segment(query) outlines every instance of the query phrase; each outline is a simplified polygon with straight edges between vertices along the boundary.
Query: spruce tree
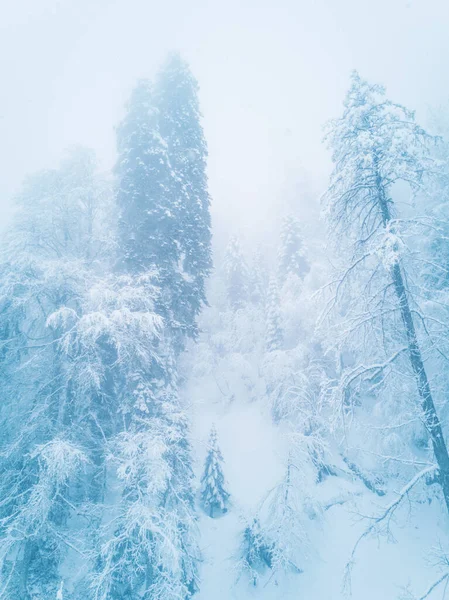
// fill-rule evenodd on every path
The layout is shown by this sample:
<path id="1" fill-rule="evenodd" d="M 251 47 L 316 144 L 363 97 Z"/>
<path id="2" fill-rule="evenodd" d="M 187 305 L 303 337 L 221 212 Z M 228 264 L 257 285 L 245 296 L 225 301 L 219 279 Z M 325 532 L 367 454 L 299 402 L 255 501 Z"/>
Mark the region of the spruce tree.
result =
<path id="1" fill-rule="evenodd" d="M 227 505 L 230 494 L 226 491 L 223 470 L 223 458 L 218 444 L 217 433 L 214 425 L 210 433 L 208 452 L 205 462 L 203 475 L 201 480 L 202 484 L 201 499 L 203 507 L 209 514 L 212 519 L 218 511 L 221 513 L 227 512 Z"/>
<path id="2" fill-rule="evenodd" d="M 224 267 L 228 299 L 231 306 L 234 310 L 242 308 L 249 298 L 249 274 L 246 262 L 243 256 L 238 238 L 234 235 L 230 240 L 226 249 L 224 260 Z"/>
<path id="3" fill-rule="evenodd" d="M 305 250 L 299 222 L 294 216 L 290 215 L 284 218 L 281 229 L 279 255 L 279 269 L 281 277 L 284 281 L 291 273 L 302 279 L 309 269 L 309 265 L 305 256 Z"/>
<path id="4" fill-rule="evenodd" d="M 283 341 L 283 334 L 280 322 L 279 304 L 280 300 L 276 279 L 273 276 L 270 281 L 268 297 L 266 332 L 266 347 L 268 351 L 273 351 L 281 349 Z"/>
<path id="5" fill-rule="evenodd" d="M 170 159 L 171 176 L 167 191 L 176 221 L 176 238 L 179 255 L 179 267 L 182 273 L 181 292 L 177 297 L 175 317 L 183 326 L 186 333 L 193 338 L 197 335 L 196 319 L 203 305 L 206 304 L 205 281 L 212 268 L 211 240 L 210 200 L 206 170 L 208 151 L 202 128 L 198 96 L 198 83 L 193 76 L 187 63 L 177 54 L 172 54 L 157 77 L 156 90 L 160 132 L 165 143 Z"/>
<path id="6" fill-rule="evenodd" d="M 130 464 L 130 469 L 119 473 L 123 484 L 120 519 L 112 536 L 105 540 L 99 558 L 94 579 L 97 596 L 103 599 L 128 597 L 134 599 L 148 597 L 167 600 L 190 597 L 198 589 L 197 578 L 198 549 L 196 543 L 192 483 L 193 477 L 188 425 L 179 397 L 177 382 L 177 360 L 186 336 L 195 336 L 197 315 L 204 301 L 204 279 L 209 270 L 201 256 L 202 251 L 210 252 L 210 237 L 204 234 L 203 222 L 209 223 L 209 202 L 206 179 L 201 189 L 200 165 L 204 176 L 205 160 L 191 169 L 182 158 L 181 147 L 193 150 L 186 155 L 196 157 L 188 127 L 198 127 L 202 137 L 198 114 L 188 110 L 191 98 L 178 95 L 182 83 L 172 85 L 167 69 L 159 77 L 156 94 L 148 82 L 140 82 L 132 94 L 127 114 L 118 131 L 119 159 L 116 170 L 119 181 L 118 198 L 120 213 L 118 248 L 120 271 L 148 290 L 149 297 L 155 283 L 158 293 L 154 308 L 162 321 L 157 348 L 143 348 L 122 365 L 117 363 L 116 387 L 128 425 L 117 436 L 116 461 Z M 194 214 L 200 201 L 200 190 L 207 195 L 203 213 Z M 135 332 L 137 343 L 141 337 L 140 332 Z M 196 115 L 198 122 L 191 125 Z"/>
<path id="7" fill-rule="evenodd" d="M 167 145 L 160 135 L 158 114 L 151 83 L 142 79 L 134 89 L 127 107 L 127 114 L 117 130 L 118 161 L 115 170 L 118 180 L 117 202 L 119 209 L 118 244 L 118 265 L 121 272 L 135 275 L 157 269 L 160 290 L 159 311 L 171 324 L 173 329 L 182 328 L 173 309 L 181 295 L 180 285 L 182 281 L 178 267 L 180 252 L 177 240 L 177 217 L 174 203 L 169 191 L 173 177 L 167 151 Z"/>

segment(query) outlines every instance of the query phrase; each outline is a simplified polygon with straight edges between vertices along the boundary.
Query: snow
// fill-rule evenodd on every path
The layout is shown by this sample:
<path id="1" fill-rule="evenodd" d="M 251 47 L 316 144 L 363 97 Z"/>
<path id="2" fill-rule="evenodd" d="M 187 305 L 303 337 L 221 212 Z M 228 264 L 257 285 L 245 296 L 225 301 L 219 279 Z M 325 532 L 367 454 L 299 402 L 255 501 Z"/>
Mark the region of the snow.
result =
<path id="1" fill-rule="evenodd" d="M 353 74 L 342 117 L 330 125 L 328 137 L 335 161 L 324 211 L 337 245 L 336 262 L 345 265 L 339 279 L 322 247 L 321 225 L 299 221 L 295 213 L 285 218 L 274 243 L 257 252 L 234 234 L 216 262 L 206 298 L 205 283 L 212 271 L 211 238 L 206 169 L 207 150 L 201 126 L 196 83 L 186 64 L 175 55 L 158 78 L 154 95 L 149 80 L 138 83 L 118 133 L 117 185 L 108 192 L 96 175 L 91 154 L 81 153 L 57 170 L 42 173 L 24 185 L 17 221 L 7 236 L 0 268 L 1 411 L 0 597 L 10 600 L 25 595 L 31 599 L 162 600 L 344 600 L 436 600 L 444 598 L 449 584 L 448 519 L 442 496 L 447 453 L 443 440 L 448 417 L 447 398 L 448 283 L 438 276 L 439 290 L 429 289 L 437 261 L 447 264 L 447 236 L 434 243 L 442 229 L 434 228 L 430 241 L 421 239 L 425 218 L 401 218 L 396 187 L 403 185 L 415 195 L 437 162 L 427 148 L 429 136 L 415 124 L 413 113 L 385 99 L 385 90 Z M 432 194 L 441 196 L 448 177 L 442 177 Z"/>
<path id="2" fill-rule="evenodd" d="M 250 351 L 245 343 L 235 348 L 236 359 L 230 368 L 228 361 L 210 361 L 207 351 L 211 340 L 222 339 L 226 347 L 229 331 L 218 328 L 217 313 L 221 310 L 213 304 L 204 314 L 199 343 L 188 350 L 187 364 L 192 366 L 182 393 L 191 409 L 193 450 L 196 461 L 196 474 L 199 481 L 211 427 L 215 424 L 224 461 L 223 470 L 231 500 L 228 512 L 219 518 L 211 518 L 200 510 L 199 524 L 202 559 L 200 570 L 201 585 L 197 600 L 252 600 L 296 600 L 303 597 L 312 600 L 341 600 L 350 597 L 356 600 L 396 600 L 418 598 L 444 573 L 444 567 L 429 559 L 440 542 L 443 548 L 448 544 L 447 521 L 439 499 L 426 488 L 401 502 L 390 523 L 390 531 L 381 528 L 362 540 L 357 549 L 351 574 L 351 585 L 344 581 L 345 572 L 358 539 L 372 523 L 372 517 L 381 514 L 397 497 L 401 484 L 395 484 L 395 469 L 391 469 L 386 496 L 378 496 L 368 489 L 345 465 L 335 444 L 330 446 L 328 459 L 340 469 L 337 477 L 327 476 L 322 483 L 311 483 L 308 472 L 300 473 L 306 487 L 299 487 L 299 495 L 312 500 L 312 508 L 303 526 L 306 541 L 301 552 L 301 573 L 265 572 L 256 587 L 236 570 L 244 527 L 262 510 L 262 517 L 274 489 L 283 480 L 292 442 L 292 433 L 286 423 L 275 423 L 261 385 L 258 397 L 254 398 L 250 385 L 241 385 L 241 378 L 260 375 L 258 354 Z M 366 448 L 368 427 L 375 424 L 368 411 L 350 439 L 352 446 Z M 356 461 L 370 465 L 369 455 L 355 452 Z M 235 390 L 234 395 L 222 394 L 228 388 Z"/>
<path id="3" fill-rule="evenodd" d="M 310 492 L 318 496 L 325 504 L 343 500 L 325 511 L 323 518 L 309 523 L 310 543 L 302 574 L 291 574 L 277 578 L 278 584 L 268 580 L 254 589 L 247 581 L 236 582 L 235 562 L 245 521 L 256 510 L 264 497 L 282 478 L 285 461 L 286 439 L 257 404 L 236 405 L 226 408 L 218 402 L 206 405 L 199 403 L 195 406 L 192 432 L 196 441 L 195 454 L 203 458 L 204 447 L 212 422 L 216 423 L 225 463 L 224 467 L 232 502 L 229 512 L 217 520 L 201 513 L 199 525 L 203 562 L 200 573 L 202 582 L 198 600 L 248 600 L 255 598 L 262 600 L 295 600 L 299 597 L 314 600 L 342 600 L 348 596 L 343 587 L 343 577 L 346 565 L 356 541 L 371 521 L 362 515 L 380 514 L 383 507 L 396 497 L 394 493 L 381 499 L 367 490 L 360 482 L 331 477 Z M 438 541 L 445 545 L 449 542 L 447 531 L 447 518 L 443 516 L 437 501 L 431 507 L 426 503 L 411 506 L 406 502 L 392 524 L 392 538 L 373 536 L 363 541 L 358 550 L 352 574 L 352 598 L 359 600 L 398 599 L 408 585 L 417 592 L 422 592 L 438 577 L 439 569 L 427 561 Z"/>

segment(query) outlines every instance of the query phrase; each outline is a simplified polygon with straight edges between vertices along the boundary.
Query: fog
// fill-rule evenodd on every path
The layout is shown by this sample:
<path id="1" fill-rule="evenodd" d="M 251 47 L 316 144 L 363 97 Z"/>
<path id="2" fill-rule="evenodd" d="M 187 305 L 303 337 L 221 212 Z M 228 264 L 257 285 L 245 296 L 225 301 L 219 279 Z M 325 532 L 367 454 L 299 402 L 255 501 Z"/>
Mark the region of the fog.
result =
<path id="1" fill-rule="evenodd" d="M 2 0 L 0 29 L 0 54 L 2 81 L 0 104 L 0 154 L 3 166 L 0 182 L 0 207 L 5 221 L 10 213 L 11 199 L 26 174 L 44 168 L 56 166 L 65 149 L 77 143 L 95 148 L 103 169 L 110 169 L 115 157 L 115 127 L 121 117 L 124 105 L 136 78 L 152 76 L 170 50 L 179 50 L 189 63 L 200 84 L 200 97 L 210 154 L 209 171 L 215 228 L 239 227 L 251 232 L 269 229 L 273 209 L 287 203 L 307 202 L 322 189 L 330 162 L 322 141 L 322 126 L 327 119 L 339 113 L 351 69 L 358 69 L 365 78 L 385 84 L 391 98 L 417 109 L 421 120 L 426 118 L 429 105 L 443 104 L 448 97 L 449 5 L 445 0 L 381 0 L 375 3 L 361 0 L 230 0 L 223 2 L 204 0 L 154 2 L 150 0 Z M 302 183 L 306 177 L 316 192 L 301 199 Z"/>
<path id="2" fill-rule="evenodd" d="M 415 600 L 449 598 L 449 0 L 119 0 L 0 0 L 0 161 L 0 599 L 9 600 Z M 437 140 L 419 125 L 442 134 Z"/>

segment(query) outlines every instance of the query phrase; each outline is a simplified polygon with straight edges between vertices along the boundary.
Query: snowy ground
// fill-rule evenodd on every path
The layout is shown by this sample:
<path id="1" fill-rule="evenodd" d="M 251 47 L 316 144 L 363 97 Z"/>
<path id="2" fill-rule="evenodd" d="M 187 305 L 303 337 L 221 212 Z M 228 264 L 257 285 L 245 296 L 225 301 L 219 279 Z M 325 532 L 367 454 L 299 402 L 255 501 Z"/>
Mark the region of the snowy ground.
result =
<path id="1" fill-rule="evenodd" d="M 228 488 L 232 495 L 232 505 L 229 512 L 220 519 L 211 519 L 203 513 L 200 519 L 201 544 L 203 555 L 201 591 L 197 600 L 248 600 L 255 597 L 264 600 L 296 599 L 319 600 L 338 600 L 346 597 L 342 587 L 345 566 L 357 539 L 371 521 L 363 516 L 377 514 L 394 498 L 394 491 L 386 497 L 380 498 L 367 490 L 361 482 L 332 477 L 317 486 L 313 493 L 326 505 L 337 499 L 349 499 L 324 511 L 322 516 L 310 522 L 310 547 L 304 549 L 303 573 L 280 577 L 268 576 L 256 588 L 246 581 L 236 582 L 236 574 L 233 568 L 238 551 L 244 519 L 254 513 L 263 497 L 282 478 L 284 449 L 283 435 L 257 403 L 232 403 L 225 406 L 218 398 L 215 402 L 198 396 L 198 390 L 187 388 L 186 393 L 190 399 L 196 398 L 193 407 L 193 434 L 199 476 L 205 454 L 205 446 L 212 423 L 216 425 L 225 464 Z M 371 538 L 362 541 L 357 554 L 352 574 L 352 597 L 356 600 L 394 600 L 411 597 L 404 593 L 408 584 L 419 598 L 440 573 L 435 558 L 435 547 L 446 542 L 443 532 L 447 525 L 437 502 L 410 505 L 406 502 L 391 523 L 391 537 Z M 443 598 L 444 586 L 440 587 L 432 598 L 439 600 Z"/>

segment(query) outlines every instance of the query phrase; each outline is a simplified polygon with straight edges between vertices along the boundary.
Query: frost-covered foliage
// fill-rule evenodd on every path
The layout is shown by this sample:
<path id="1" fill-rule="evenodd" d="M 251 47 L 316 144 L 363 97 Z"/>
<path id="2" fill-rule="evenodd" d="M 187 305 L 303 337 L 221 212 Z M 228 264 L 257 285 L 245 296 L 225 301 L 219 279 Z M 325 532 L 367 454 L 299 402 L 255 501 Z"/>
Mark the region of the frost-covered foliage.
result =
<path id="1" fill-rule="evenodd" d="M 170 56 L 159 74 L 156 84 L 156 103 L 159 114 L 159 122 L 160 132 L 167 145 L 170 161 L 171 175 L 168 190 L 173 209 L 176 213 L 177 226 L 176 235 L 180 260 L 179 267 L 183 275 L 182 295 L 178 299 L 179 304 L 174 316 L 181 322 L 185 324 L 188 335 L 197 336 L 196 319 L 206 301 L 205 284 L 212 267 L 210 201 L 206 169 L 208 152 L 201 122 L 201 114 L 198 97 L 199 86 L 188 65 L 176 52 Z"/>
<path id="2" fill-rule="evenodd" d="M 110 183 L 96 175 L 96 161 L 92 151 L 82 148 L 74 148 L 66 157 L 59 169 L 48 170 L 29 177 L 25 181 L 22 190 L 16 200 L 17 208 L 13 233 L 6 234 L 9 239 L 9 248 L 17 253 L 25 251 L 35 258 L 53 259 L 57 258 L 76 259 L 82 258 L 92 263 L 106 252 L 111 250 L 113 226 L 108 202 L 111 196 Z"/>
<path id="3" fill-rule="evenodd" d="M 207 148 L 201 125 L 198 98 L 198 85 L 185 62 L 179 56 L 173 55 L 160 72 L 154 86 L 147 80 L 141 80 L 134 90 L 128 104 L 127 114 L 118 129 L 118 146 L 119 158 L 115 171 L 118 177 L 119 233 L 120 247 L 119 268 L 129 273 L 137 273 L 156 267 L 162 292 L 158 300 L 158 309 L 177 334 L 177 345 L 182 348 L 182 339 L 186 336 L 195 337 L 197 333 L 196 319 L 205 301 L 205 281 L 211 269 L 211 239 L 209 207 L 210 203 L 206 173 Z"/>
<path id="4" fill-rule="evenodd" d="M 0 535 L 0 593 L 3 598 L 92 598 L 108 600 L 127 598 L 177 600 L 188 598 L 198 589 L 198 548 L 188 419 L 178 393 L 177 360 L 186 336 L 196 335 L 196 317 L 205 301 L 204 280 L 210 268 L 209 200 L 204 172 L 206 156 L 196 97 L 197 87 L 185 64 L 177 85 L 184 79 L 191 93 L 163 113 L 175 125 L 183 115 L 183 125 L 176 140 L 164 141 L 159 132 L 159 94 L 156 98 L 148 82 L 140 82 L 132 95 L 127 116 L 118 129 L 119 162 L 116 169 L 117 191 L 97 174 L 93 155 L 84 149 L 72 154 L 58 170 L 41 173 L 28 180 L 18 198 L 15 221 L 2 248 L 0 291 L 1 376 L 2 409 Z M 186 180 L 194 174 L 183 171 L 174 148 L 191 146 L 190 131 L 197 130 L 203 155 L 192 160 L 197 183 Z M 203 200 L 202 215 L 192 214 L 187 239 L 180 240 L 187 198 L 193 207 Z M 188 248 L 190 235 L 205 255 L 195 263 Z M 188 119 L 184 119 L 187 107 L 193 108 Z M 116 199 L 120 209 L 116 225 Z"/>
<path id="5" fill-rule="evenodd" d="M 58 582 L 58 567 L 68 549 L 78 542 L 82 545 L 84 540 L 76 540 L 76 533 L 68 530 L 67 523 L 70 506 L 70 486 L 82 472 L 87 459 L 83 451 L 63 439 L 54 439 L 44 444 L 36 446 L 25 461 L 19 474 L 14 473 L 12 468 L 8 470 L 5 478 L 11 488 L 3 495 L 4 505 L 2 513 L 2 542 L 0 556 L 4 598 L 38 598 L 52 596 Z"/>
<path id="6" fill-rule="evenodd" d="M 342 313 L 342 350 L 350 348 L 357 357 L 358 363 L 344 366 L 339 388 L 343 393 L 340 411 L 342 416 L 347 415 L 357 398 L 370 396 L 378 411 L 409 424 L 403 427 L 402 433 L 409 431 L 409 438 L 422 439 L 427 437 L 421 430 L 422 417 L 427 414 L 424 423 L 434 447 L 437 460 L 449 463 L 445 447 L 435 440 L 443 440 L 435 408 L 438 397 L 432 398 L 423 360 L 435 346 L 444 352 L 444 343 L 441 337 L 441 324 L 435 327 L 435 308 L 423 305 L 422 299 L 425 294 L 420 280 L 419 263 L 413 262 L 413 238 L 423 225 L 419 216 L 399 219 L 392 195 L 400 193 L 394 183 L 406 183 L 415 194 L 422 189 L 427 175 L 438 167 L 431 153 L 432 138 L 414 122 L 413 113 L 385 99 L 383 88 L 370 85 L 354 73 L 342 118 L 332 123 L 329 135 L 335 166 L 327 196 L 330 225 L 345 235 L 352 245 L 352 256 L 350 264 L 336 286 L 336 295 L 333 301 Z M 411 371 L 417 383 L 418 398 L 407 375 Z M 405 379 L 399 379 L 396 374 L 405 373 Z M 388 406 L 393 397 L 395 406 Z"/>
<path id="7" fill-rule="evenodd" d="M 361 430 L 366 433 L 362 451 L 371 457 L 370 469 L 379 475 L 392 475 L 402 479 L 407 490 L 407 481 L 414 482 L 423 465 L 438 464 L 438 474 L 432 482 L 440 484 L 445 503 L 449 508 L 449 459 L 442 416 L 446 414 L 446 381 L 437 373 L 446 369 L 448 308 L 427 286 L 426 267 L 427 257 L 423 256 L 421 241 L 434 226 L 428 216 L 416 213 L 416 206 L 422 206 L 442 172 L 435 150 L 437 141 L 416 124 L 414 114 L 405 108 L 386 100 L 383 87 L 369 84 L 354 73 L 344 106 L 343 116 L 329 125 L 328 141 L 333 153 L 334 168 L 326 198 L 325 210 L 330 228 L 336 235 L 343 261 L 342 272 L 331 286 L 333 293 L 324 316 L 325 322 L 338 330 L 335 346 L 340 354 L 341 371 L 334 397 L 340 425 L 345 432 L 347 450 L 352 456 L 360 455 L 355 440 L 359 439 Z M 404 194 L 411 194 L 415 201 L 415 209 L 398 210 Z"/>
<path id="8" fill-rule="evenodd" d="M 226 283 L 228 299 L 230 306 L 234 309 L 240 308 L 248 301 L 249 297 L 250 278 L 247 264 L 242 253 L 239 241 L 237 237 L 233 236 L 230 240 L 226 249 L 224 261 L 224 268 Z"/>
<path id="9" fill-rule="evenodd" d="M 306 256 L 306 252 L 299 222 L 293 215 L 288 215 L 283 221 L 280 236 L 279 259 L 279 274 L 283 281 L 290 275 L 296 275 L 301 278 L 309 271 L 309 265 Z"/>
<path id="10" fill-rule="evenodd" d="M 306 523 L 308 519 L 315 519 L 317 514 L 308 492 L 307 479 L 304 475 L 306 471 L 301 472 L 290 455 L 289 457 L 284 478 L 270 493 L 264 503 L 263 508 L 266 512 L 266 523 L 265 528 L 267 535 L 273 542 L 272 561 L 272 571 L 292 571 L 297 573 L 302 572 L 301 564 L 307 556 L 307 549 L 308 541 L 306 531 Z"/>
<path id="11" fill-rule="evenodd" d="M 421 236 L 419 240 L 419 247 L 421 267 L 425 274 L 427 283 L 433 294 L 438 291 L 440 295 L 440 300 L 446 301 L 446 294 L 449 281 L 449 248 L 448 244 L 449 234 L 447 214 L 449 182 L 449 127 L 447 106 L 433 113 L 430 124 L 433 130 L 439 137 L 435 139 L 433 154 L 439 169 L 434 173 L 424 202 L 420 202 L 420 209 L 427 219 L 429 226 L 425 236 Z"/>
<path id="12" fill-rule="evenodd" d="M 250 484 L 263 478 L 264 461 L 238 455 L 231 432 L 222 438 L 227 459 L 226 467 L 233 493 L 233 510 L 214 525 L 201 525 L 210 533 L 206 543 L 221 544 L 211 536 L 215 530 L 226 536 L 222 522 L 241 519 L 227 539 L 228 556 L 237 561 L 237 593 L 245 597 L 245 581 L 258 585 L 262 597 L 273 584 L 289 597 L 287 581 L 299 581 L 292 586 L 300 590 L 299 572 L 307 573 L 312 555 L 316 558 L 323 548 L 315 546 L 320 526 L 328 532 L 327 511 L 370 514 L 369 505 L 374 515 L 372 533 L 391 533 L 390 511 L 399 516 L 403 499 L 409 497 L 420 507 L 428 503 L 436 507 L 444 464 L 444 437 L 437 429 L 447 418 L 445 362 L 447 354 L 447 301 L 427 284 L 433 268 L 430 250 L 423 250 L 423 236 L 436 225 L 423 210 L 440 179 L 442 165 L 434 139 L 415 124 L 413 113 L 386 100 L 382 89 L 368 84 L 354 74 L 343 117 L 332 124 L 328 136 L 335 164 L 324 212 L 336 243 L 330 254 L 332 264 L 344 272 L 327 286 L 327 267 L 307 224 L 299 230 L 297 218 L 291 217 L 283 224 L 278 265 L 273 265 L 271 246 L 264 249 L 265 256 L 243 252 L 249 246 L 233 237 L 211 281 L 210 306 L 202 316 L 200 341 L 191 356 L 186 356 L 182 372 L 188 379 L 187 395 L 197 403 L 197 426 L 204 436 L 212 421 L 220 421 L 220 433 L 243 416 L 249 439 L 241 443 L 248 455 L 262 453 L 263 441 L 256 451 L 257 433 L 249 427 L 246 414 L 270 421 L 270 432 L 279 442 L 275 457 L 282 467 L 263 490 L 249 492 Z M 245 491 L 236 484 L 239 458 L 258 472 Z M 401 200 L 412 190 L 416 205 L 402 209 Z M 436 416 L 429 419 L 430 391 Z M 379 522 L 374 505 L 385 501 L 385 511 L 379 508 Z M 434 465 L 436 454 L 443 458 L 438 472 Z M 393 494 L 398 482 L 404 494 L 398 497 Z M 358 495 L 367 503 L 358 508 Z M 423 369 L 417 364 L 416 357 L 421 356 Z M 259 434 L 265 441 L 266 429 Z"/>
<path id="13" fill-rule="evenodd" d="M 266 538 L 261 528 L 260 522 L 258 518 L 254 518 L 245 528 L 243 532 L 243 538 L 241 548 L 241 557 L 236 567 L 239 571 L 239 575 L 246 574 L 249 578 L 253 586 L 257 585 L 261 576 L 267 569 L 271 569 L 273 565 L 273 560 L 274 548 L 273 543 L 270 539 Z"/>
<path id="14" fill-rule="evenodd" d="M 246 577 L 255 587 L 269 572 L 269 579 L 274 578 L 275 586 L 286 573 L 299 574 L 303 572 L 301 565 L 307 558 L 309 542 L 307 532 L 308 523 L 317 519 L 321 510 L 319 504 L 313 501 L 308 492 L 311 483 L 300 469 L 295 463 L 290 454 L 284 477 L 267 495 L 260 504 L 257 515 L 243 530 L 239 558 L 236 565 L 237 577 Z"/>
<path id="15" fill-rule="evenodd" d="M 266 343 L 267 349 L 271 351 L 279 350 L 283 344 L 283 334 L 280 323 L 279 298 L 279 292 L 275 278 L 271 278 L 269 286 L 267 305 Z"/>
<path id="16" fill-rule="evenodd" d="M 188 448 L 181 454 L 178 447 L 184 442 L 186 424 L 180 411 L 173 408 L 173 398 L 162 398 L 160 414 L 152 416 L 143 415 L 131 422 L 128 430 L 120 434 L 112 441 L 108 459 L 116 493 L 120 492 L 120 502 L 113 498 L 106 499 L 105 503 L 111 518 L 104 520 L 100 530 L 100 540 L 95 572 L 92 576 L 91 585 L 95 598 L 163 598 L 172 599 L 189 597 L 197 588 L 197 562 L 199 558 L 196 543 L 196 526 L 192 511 L 189 458 Z M 148 412 L 153 412 L 156 399 L 147 397 Z M 139 389 L 140 402 L 144 393 Z"/>
<path id="17" fill-rule="evenodd" d="M 191 454 L 188 422 L 178 395 L 177 358 L 187 336 L 196 337 L 196 315 L 205 301 L 204 280 L 210 269 L 209 199 L 204 171 L 206 151 L 199 118 L 195 82 L 184 63 L 175 57 L 169 62 L 159 77 L 155 93 L 147 82 L 141 82 L 134 92 L 128 108 L 128 113 L 119 130 L 118 199 L 121 211 L 118 245 L 119 267 L 133 285 L 143 279 L 148 286 L 148 272 L 156 269 L 157 290 L 152 308 L 156 314 L 150 317 L 144 303 L 142 307 L 142 325 L 134 324 L 134 313 L 129 314 L 125 323 L 131 344 L 123 362 L 120 357 L 127 344 L 117 349 L 114 364 L 114 389 L 123 421 L 110 445 L 109 468 L 118 465 L 113 478 L 120 501 L 115 500 L 111 508 L 112 518 L 102 523 L 95 569 L 91 576 L 91 586 L 97 599 L 142 598 L 178 599 L 190 597 L 198 588 L 197 564 L 199 560 L 193 499 Z M 151 297 L 151 286 L 140 298 Z M 153 325 L 155 336 L 147 330 Z"/>
<path id="18" fill-rule="evenodd" d="M 217 432 L 214 425 L 210 434 L 207 454 L 201 481 L 202 485 L 201 496 L 201 501 L 204 508 L 211 518 L 221 513 L 226 513 L 230 495 L 225 486 L 225 480 L 223 470 L 223 459 L 221 451 L 218 445 L 218 441 Z"/>
<path id="19" fill-rule="evenodd" d="M 173 54 L 153 83 L 143 79 L 134 89 L 117 132 L 118 159 L 112 178 L 99 175 L 92 152 L 76 148 L 57 168 L 27 178 L 17 199 L 15 216 L 0 248 L 0 600 L 170 600 L 248 598 L 339 597 L 339 571 L 349 585 L 360 546 L 371 543 L 369 557 L 375 556 L 371 539 L 383 534 L 394 540 L 396 519 L 421 517 L 426 529 L 424 538 L 399 532 L 419 552 L 441 537 L 434 564 L 437 574 L 417 597 L 413 581 L 402 597 L 426 599 L 449 582 L 442 496 L 449 507 L 449 459 L 445 443 L 449 413 L 448 339 L 447 140 L 433 138 L 415 123 L 413 112 L 386 100 L 383 88 L 365 82 L 354 72 L 341 117 L 330 124 L 328 135 L 334 166 L 323 210 L 335 246 L 326 252 L 318 219 L 299 200 L 274 236 L 256 245 L 232 235 L 226 249 L 217 242 L 216 265 L 206 296 L 206 280 L 212 270 L 210 205 L 206 172 L 207 150 L 201 124 L 197 84 L 184 60 Z M 194 457 L 203 456 L 209 435 L 204 466 Z M 405 586 L 410 572 L 397 576 Z"/>
<path id="20" fill-rule="evenodd" d="M 267 296 L 269 280 L 269 272 L 266 265 L 263 254 L 259 247 L 255 252 L 249 267 L 250 275 L 249 283 L 250 287 L 250 298 L 253 303 L 256 304 L 264 305 L 267 300 Z"/>
<path id="21" fill-rule="evenodd" d="M 96 176 L 92 156 L 89 152 L 79 151 L 67 159 L 58 171 L 44 173 L 29 180 L 18 199 L 15 222 L 2 249 L 1 286 L 2 375 L 0 382 L 3 400 L 1 411 L 2 435 L 1 459 L 3 476 L 1 481 L 2 591 L 5 598 L 37 598 L 55 596 L 60 582 L 59 568 L 70 550 L 82 557 L 85 553 L 85 540 L 79 537 L 76 527 L 68 527 L 77 503 L 82 500 L 78 494 L 79 487 L 92 468 L 92 453 L 86 448 L 81 414 L 77 406 L 78 353 L 67 353 L 65 332 L 76 326 L 83 306 L 84 296 L 101 262 L 107 261 L 105 254 L 110 248 L 98 223 L 97 218 L 108 219 L 107 188 Z"/>
<path id="22" fill-rule="evenodd" d="M 306 274 L 303 279 L 294 274 L 300 284 L 294 301 L 298 306 L 297 312 L 288 304 L 293 297 L 281 293 L 278 287 L 278 271 L 271 271 L 260 255 L 251 258 L 244 255 L 239 245 L 233 239 L 211 282 L 210 308 L 205 311 L 201 321 L 202 333 L 193 354 L 185 356 L 182 372 L 189 375 L 188 397 L 207 397 L 206 406 L 214 399 L 216 413 L 226 419 L 234 413 L 237 420 L 243 407 L 251 405 L 267 418 L 283 442 L 280 458 L 284 457 L 286 466 L 277 476 L 273 486 L 258 496 L 253 505 L 243 510 L 239 504 L 241 498 L 238 489 L 233 498 L 233 510 L 226 514 L 221 521 L 239 518 L 244 524 L 234 539 L 234 547 L 229 551 L 233 561 L 232 570 L 239 585 L 244 590 L 248 583 L 261 586 L 276 585 L 286 576 L 300 573 L 308 553 L 308 529 L 318 522 L 317 516 L 321 514 L 320 501 L 314 500 L 307 490 L 332 472 L 326 436 L 329 432 L 326 422 L 326 386 L 332 373 L 332 363 L 323 356 L 319 341 L 310 325 L 315 308 L 311 297 L 316 282 Z M 245 265 L 260 263 L 260 279 L 265 281 L 263 294 L 251 292 L 260 289 L 253 284 L 254 277 L 247 276 Z M 296 320 L 295 330 L 289 338 L 289 348 L 285 345 L 282 328 L 287 316 Z M 251 433 L 243 430 L 243 436 L 248 435 L 249 452 L 251 452 Z M 200 401 L 197 411 L 207 410 Z M 229 273 L 239 275 L 230 280 Z M 297 326 L 302 321 L 302 330 Z"/>
<path id="23" fill-rule="evenodd" d="M 179 259 L 176 241 L 176 216 L 167 189 L 172 176 L 167 149 L 167 144 L 160 134 L 158 116 L 151 82 L 142 79 L 133 91 L 129 101 L 127 114 L 117 130 L 117 142 L 119 157 L 115 170 L 119 181 L 117 200 L 121 211 L 119 222 L 119 235 L 121 247 L 120 259 L 126 272 L 140 272 L 147 269 L 151 265 L 157 265 L 165 277 L 171 277 L 173 265 L 177 265 Z"/>
<path id="24" fill-rule="evenodd" d="M 251 298 L 249 294 L 249 278 L 240 276 L 247 271 L 245 265 L 252 262 L 243 255 L 238 243 L 233 239 L 223 259 L 223 265 L 217 265 L 217 272 L 212 280 L 211 294 L 214 304 L 213 308 L 206 311 L 202 321 L 203 334 L 195 351 L 196 360 L 191 366 L 193 376 L 199 380 L 212 377 L 217 390 L 225 403 L 240 398 L 262 401 L 277 411 L 275 407 L 280 401 L 286 405 L 293 396 L 289 392 L 303 376 L 302 371 L 310 366 L 310 370 L 320 352 L 317 339 L 304 313 L 316 310 L 308 297 L 315 282 L 303 282 L 301 292 L 294 300 L 299 308 L 299 316 L 295 314 L 295 332 L 289 338 L 289 348 L 285 347 L 283 339 L 283 324 L 288 316 L 290 322 L 293 312 L 278 289 L 275 274 L 270 277 L 271 284 L 266 292 L 267 302 L 258 295 Z M 304 330 L 300 329 L 298 320 L 302 320 Z M 230 279 L 230 273 L 237 276 Z M 238 281 L 239 285 L 229 285 Z M 242 286 L 245 292 L 241 294 Z M 292 404 L 298 404 L 293 399 Z"/>

